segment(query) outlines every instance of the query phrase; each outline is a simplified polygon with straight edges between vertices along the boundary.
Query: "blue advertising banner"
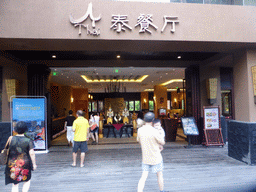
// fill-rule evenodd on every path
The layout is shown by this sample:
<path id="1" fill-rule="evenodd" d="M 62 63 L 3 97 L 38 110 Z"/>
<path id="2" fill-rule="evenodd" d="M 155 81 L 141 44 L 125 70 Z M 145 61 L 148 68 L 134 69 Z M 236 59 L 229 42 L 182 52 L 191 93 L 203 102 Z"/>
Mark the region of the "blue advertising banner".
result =
<path id="1" fill-rule="evenodd" d="M 46 98 L 42 97 L 34 98 L 16 98 L 16 97 L 12 99 L 12 135 L 16 135 L 15 128 L 16 124 L 18 121 L 22 121 L 26 122 L 28 128 L 28 132 L 25 133 L 25 135 L 33 140 L 35 148 L 33 149 L 38 150 L 45 150 L 47 149 L 46 126 Z"/>

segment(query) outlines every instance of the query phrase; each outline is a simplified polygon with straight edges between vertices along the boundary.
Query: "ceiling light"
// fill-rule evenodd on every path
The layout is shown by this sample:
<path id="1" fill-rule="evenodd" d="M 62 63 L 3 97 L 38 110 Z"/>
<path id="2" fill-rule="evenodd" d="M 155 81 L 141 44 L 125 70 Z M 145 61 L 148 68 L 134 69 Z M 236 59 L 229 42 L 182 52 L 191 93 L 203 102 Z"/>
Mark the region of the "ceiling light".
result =
<path id="1" fill-rule="evenodd" d="M 52 55 L 52 58 L 56 58 L 56 55 Z"/>
<path id="2" fill-rule="evenodd" d="M 149 75 L 144 75 L 138 79 L 134 80 L 136 79 L 96 79 L 92 80 L 88 79 L 85 75 L 81 75 L 82 78 L 88 83 L 104 82 L 135 82 L 140 83 L 144 81 Z"/>
<path id="3" fill-rule="evenodd" d="M 161 85 L 166 86 L 164 85 L 170 84 L 176 82 L 183 82 L 183 79 L 172 79 L 166 82 L 161 84 Z"/>
<path id="4" fill-rule="evenodd" d="M 168 92 L 174 92 L 175 91 L 176 93 L 177 89 L 173 89 L 175 88 L 171 89 L 167 89 Z M 154 89 L 145 89 L 144 91 L 150 92 L 154 92 Z M 184 89 L 180 89 L 180 91 L 186 90 Z"/>
<path id="5" fill-rule="evenodd" d="M 179 56 L 176 58 L 181 59 L 181 56 Z"/>
<path id="6" fill-rule="evenodd" d="M 119 55 L 117 55 L 118 60 L 121 56 Z"/>

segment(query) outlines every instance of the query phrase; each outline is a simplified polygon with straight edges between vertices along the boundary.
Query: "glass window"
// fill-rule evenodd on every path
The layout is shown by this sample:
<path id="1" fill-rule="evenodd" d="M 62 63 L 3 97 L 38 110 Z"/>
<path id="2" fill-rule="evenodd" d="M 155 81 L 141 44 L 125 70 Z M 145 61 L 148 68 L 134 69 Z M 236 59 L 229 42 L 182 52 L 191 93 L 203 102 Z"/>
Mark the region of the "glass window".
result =
<path id="1" fill-rule="evenodd" d="M 231 5 L 231 0 L 204 0 L 204 4 L 218 4 Z"/>
<path id="2" fill-rule="evenodd" d="M 202 0 L 185 0 L 184 3 L 192 3 L 203 4 L 205 2 Z"/>
<path id="3" fill-rule="evenodd" d="M 244 0 L 244 5 L 249 6 L 256 6 L 256 0 Z"/>
<path id="4" fill-rule="evenodd" d="M 170 100 L 167 100 L 167 108 L 169 111 L 171 104 Z"/>
<path id="5" fill-rule="evenodd" d="M 92 112 L 97 112 L 97 101 L 93 101 L 92 104 Z"/>
<path id="6" fill-rule="evenodd" d="M 129 101 L 129 111 L 134 111 L 134 101 Z"/>
<path id="7" fill-rule="evenodd" d="M 225 91 L 222 91 L 221 98 L 222 96 L 222 115 L 225 116 L 232 116 L 232 104 L 231 97 L 232 99 L 231 91 L 229 90 Z"/>
<path id="8" fill-rule="evenodd" d="M 153 100 L 149 100 L 149 111 L 154 111 L 154 104 Z"/>
<path id="9" fill-rule="evenodd" d="M 233 0 L 233 5 L 243 5 L 243 0 Z"/>
<path id="10" fill-rule="evenodd" d="M 98 106 L 99 112 L 103 111 L 103 101 L 98 101 Z"/>
<path id="11" fill-rule="evenodd" d="M 91 112 L 92 103 L 90 102 L 89 101 L 88 108 L 88 112 Z"/>
<path id="12" fill-rule="evenodd" d="M 128 110 L 129 107 L 127 106 L 129 105 L 128 101 L 125 101 L 125 106 Z"/>
<path id="13" fill-rule="evenodd" d="M 141 107 L 140 105 L 140 101 L 135 101 L 135 111 L 140 111 Z"/>

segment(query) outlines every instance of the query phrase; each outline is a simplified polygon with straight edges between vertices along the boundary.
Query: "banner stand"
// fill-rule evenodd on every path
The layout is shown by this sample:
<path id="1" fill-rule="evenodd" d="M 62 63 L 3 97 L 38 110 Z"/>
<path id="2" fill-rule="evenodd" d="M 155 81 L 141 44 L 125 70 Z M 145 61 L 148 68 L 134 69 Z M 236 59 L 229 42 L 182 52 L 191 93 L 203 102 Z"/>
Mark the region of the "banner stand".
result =
<path id="1" fill-rule="evenodd" d="M 17 134 L 15 131 L 15 127 L 18 121 L 23 121 L 27 124 L 28 130 L 25 134 L 25 136 L 29 138 L 33 141 L 35 153 L 38 154 L 48 153 L 47 132 L 47 102 L 46 97 L 42 96 L 11 96 L 11 106 L 10 114 L 11 116 L 11 135 L 15 136 Z"/>

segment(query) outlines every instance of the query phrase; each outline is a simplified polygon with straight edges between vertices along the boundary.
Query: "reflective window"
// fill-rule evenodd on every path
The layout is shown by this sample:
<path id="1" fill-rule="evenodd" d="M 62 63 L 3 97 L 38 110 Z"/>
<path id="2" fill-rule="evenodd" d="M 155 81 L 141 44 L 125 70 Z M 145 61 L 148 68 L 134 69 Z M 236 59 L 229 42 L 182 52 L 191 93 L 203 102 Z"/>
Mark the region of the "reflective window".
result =
<path id="1" fill-rule="evenodd" d="M 135 111 L 140 111 L 141 107 L 140 105 L 140 101 L 135 101 Z"/>
<path id="2" fill-rule="evenodd" d="M 93 101 L 92 104 L 92 112 L 97 112 L 97 101 Z"/>
<path id="3" fill-rule="evenodd" d="M 153 100 L 149 100 L 149 111 L 154 111 L 154 104 Z"/>
<path id="4" fill-rule="evenodd" d="M 104 111 L 103 110 L 103 101 L 98 101 L 98 110 L 99 108 L 98 112 Z"/>
<path id="5" fill-rule="evenodd" d="M 88 112 L 91 112 L 92 103 L 90 102 L 89 101 L 88 108 Z"/>
<path id="6" fill-rule="evenodd" d="M 129 111 L 134 111 L 134 101 L 129 101 Z"/>
<path id="7" fill-rule="evenodd" d="M 244 0 L 244 5 L 247 6 L 256 6 L 256 0 Z"/>
<path id="8" fill-rule="evenodd" d="M 185 3 L 192 3 L 203 4 L 205 2 L 202 0 L 185 0 L 184 4 Z"/>
<path id="9" fill-rule="evenodd" d="M 232 102 L 231 97 L 232 99 L 231 91 L 229 90 L 224 90 L 226 91 L 222 91 L 221 98 L 222 96 L 222 115 L 225 116 L 232 116 Z"/>

